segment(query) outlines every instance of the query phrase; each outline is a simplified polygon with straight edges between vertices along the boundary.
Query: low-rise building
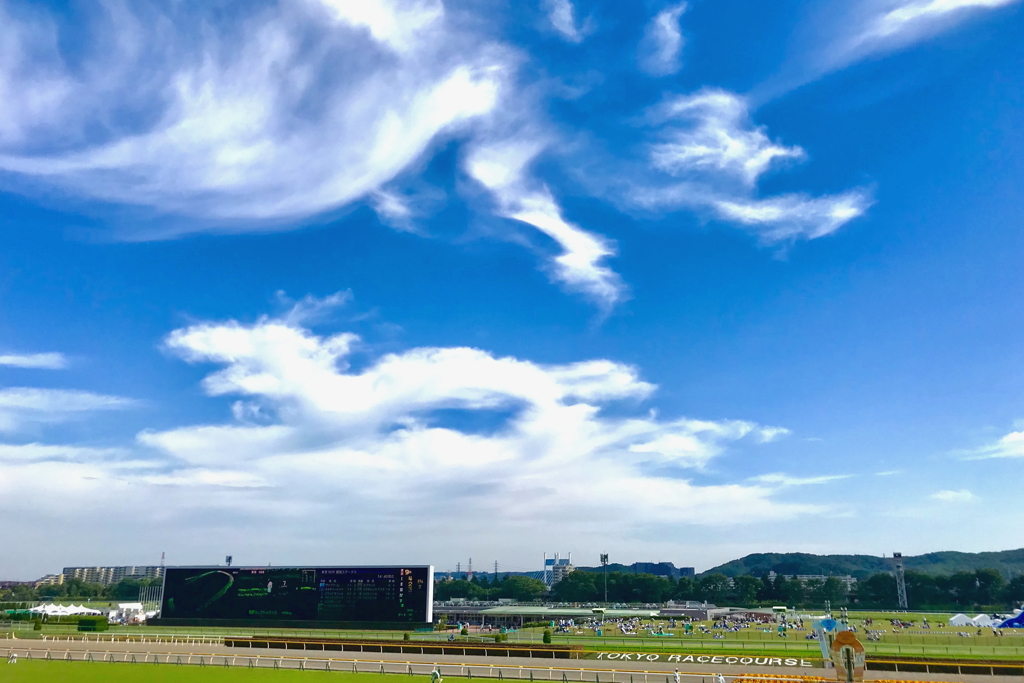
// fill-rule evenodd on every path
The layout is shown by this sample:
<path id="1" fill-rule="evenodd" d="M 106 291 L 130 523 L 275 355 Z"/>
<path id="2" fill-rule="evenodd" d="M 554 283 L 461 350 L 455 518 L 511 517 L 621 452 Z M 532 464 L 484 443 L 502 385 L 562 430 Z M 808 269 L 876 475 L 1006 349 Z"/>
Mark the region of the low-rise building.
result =
<path id="1" fill-rule="evenodd" d="M 91 583 L 106 585 L 119 582 L 123 579 L 147 579 L 162 578 L 164 574 L 164 566 L 98 566 L 96 567 L 65 567 L 62 574 L 63 578 L 61 582 L 72 579 L 76 579 Z"/>

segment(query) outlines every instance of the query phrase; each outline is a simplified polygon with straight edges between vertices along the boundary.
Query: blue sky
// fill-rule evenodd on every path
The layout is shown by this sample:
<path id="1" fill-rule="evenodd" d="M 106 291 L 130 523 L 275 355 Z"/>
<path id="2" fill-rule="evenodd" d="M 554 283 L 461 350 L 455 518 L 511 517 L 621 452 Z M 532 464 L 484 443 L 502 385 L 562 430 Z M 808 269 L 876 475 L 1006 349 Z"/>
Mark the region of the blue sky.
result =
<path id="1" fill-rule="evenodd" d="M 429 562 L 444 570 L 468 559 L 513 570 L 537 569 L 543 552 L 569 552 L 583 565 L 608 551 L 615 561 L 666 560 L 702 568 L 754 551 L 886 553 L 1019 547 L 1024 514 L 1013 507 L 1024 462 L 1023 268 L 1024 8 L 1013 0 L 897 0 L 657 3 L 326 0 L 247 3 L 0 2 L 0 501 L 5 545 L 0 574 L 27 579 L 73 564 L 188 563 L 326 563 Z"/>

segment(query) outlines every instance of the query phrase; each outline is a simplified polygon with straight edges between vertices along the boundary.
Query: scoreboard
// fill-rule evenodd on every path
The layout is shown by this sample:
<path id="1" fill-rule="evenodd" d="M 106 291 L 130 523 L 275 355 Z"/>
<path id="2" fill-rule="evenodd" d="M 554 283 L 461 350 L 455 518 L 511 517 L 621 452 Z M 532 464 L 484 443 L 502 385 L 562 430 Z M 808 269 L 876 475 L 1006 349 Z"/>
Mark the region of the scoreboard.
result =
<path id="1" fill-rule="evenodd" d="M 400 567 L 171 567 L 165 571 L 160 617 L 152 622 L 156 625 L 202 625 L 331 628 L 410 628 L 432 624 L 433 568 L 429 566 L 404 566 Z"/>

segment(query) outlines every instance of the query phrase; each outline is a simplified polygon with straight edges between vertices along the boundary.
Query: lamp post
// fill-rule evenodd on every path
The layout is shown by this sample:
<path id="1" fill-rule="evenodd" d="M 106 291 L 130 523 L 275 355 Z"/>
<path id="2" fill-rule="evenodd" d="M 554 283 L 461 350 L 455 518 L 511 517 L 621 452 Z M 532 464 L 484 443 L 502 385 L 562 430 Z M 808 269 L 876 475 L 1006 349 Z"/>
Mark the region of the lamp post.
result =
<path id="1" fill-rule="evenodd" d="M 607 579 L 607 568 L 609 560 L 609 557 L 607 553 L 601 553 L 600 556 L 600 561 L 603 567 L 604 581 L 604 601 L 607 605 L 608 600 Z"/>

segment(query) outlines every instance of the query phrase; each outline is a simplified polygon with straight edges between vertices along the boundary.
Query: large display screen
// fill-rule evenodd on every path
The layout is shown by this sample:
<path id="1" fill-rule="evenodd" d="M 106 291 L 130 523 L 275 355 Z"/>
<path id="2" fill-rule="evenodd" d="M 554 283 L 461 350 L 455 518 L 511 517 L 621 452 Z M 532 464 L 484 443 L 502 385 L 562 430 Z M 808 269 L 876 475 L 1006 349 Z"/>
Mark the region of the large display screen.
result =
<path id="1" fill-rule="evenodd" d="M 287 625 L 317 627 L 376 626 L 401 628 L 429 624 L 432 620 L 433 569 L 428 566 L 403 567 L 324 567 L 320 568 L 188 567 L 167 568 L 165 575 L 160 622 L 165 625 L 218 622 L 228 625 Z"/>

